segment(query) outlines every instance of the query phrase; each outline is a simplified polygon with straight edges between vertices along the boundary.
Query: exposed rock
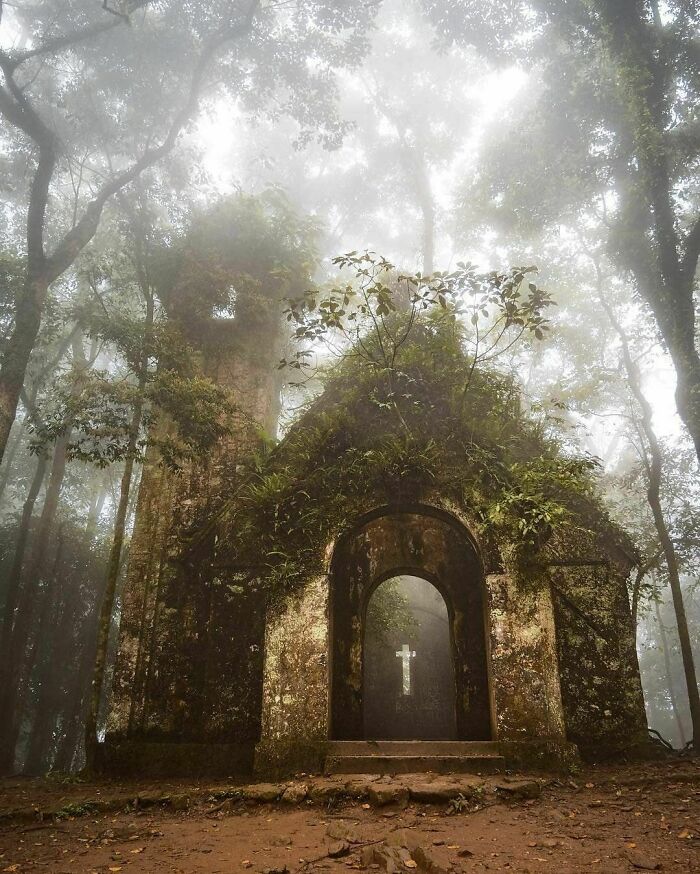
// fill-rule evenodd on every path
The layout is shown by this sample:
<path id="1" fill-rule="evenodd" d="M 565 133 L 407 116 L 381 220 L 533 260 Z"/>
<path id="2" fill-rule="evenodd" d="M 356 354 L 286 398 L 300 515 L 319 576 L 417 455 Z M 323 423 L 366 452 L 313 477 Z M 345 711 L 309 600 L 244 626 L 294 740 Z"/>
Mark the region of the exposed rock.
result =
<path id="1" fill-rule="evenodd" d="M 175 810 L 187 810 L 190 805 L 190 796 L 186 794 L 179 794 L 170 796 L 170 806 Z"/>
<path id="2" fill-rule="evenodd" d="M 413 831 L 406 829 L 399 829 L 388 836 L 385 842 L 388 846 L 397 847 L 402 847 L 407 849 L 412 853 L 419 845 L 419 840 L 417 836 Z"/>
<path id="3" fill-rule="evenodd" d="M 542 788 L 540 783 L 536 780 L 531 780 L 524 779 L 520 780 L 501 781 L 495 784 L 495 790 L 505 796 L 518 799 L 532 799 L 540 797 Z"/>
<path id="4" fill-rule="evenodd" d="M 413 858 L 416 862 L 421 870 L 427 874 L 448 874 L 448 870 L 436 860 L 431 851 L 421 846 L 417 846 L 412 854 Z"/>
<path id="5" fill-rule="evenodd" d="M 426 874 L 449 874 L 449 870 L 440 864 L 429 850 L 420 845 L 418 836 L 409 830 L 401 829 L 389 835 L 384 843 L 379 845 L 364 847 L 361 856 L 361 863 L 366 868 L 376 863 L 389 874 L 396 874 L 407 869 L 419 869 Z"/>
<path id="6" fill-rule="evenodd" d="M 369 786 L 369 796 L 371 803 L 377 806 L 384 806 L 390 804 L 397 804 L 405 807 L 409 799 L 409 791 L 405 786 L 398 784 L 383 784 L 377 783 Z"/>
<path id="7" fill-rule="evenodd" d="M 161 793 L 141 793 L 134 799 L 134 807 L 147 807 L 165 803 L 172 800 L 168 796 Z"/>
<path id="8" fill-rule="evenodd" d="M 374 858 L 375 846 L 365 846 L 361 849 L 360 858 L 360 864 L 365 868 L 369 867 L 374 864 Z"/>
<path id="9" fill-rule="evenodd" d="M 637 850 L 630 849 L 626 851 L 626 856 L 632 867 L 636 869 L 651 870 L 656 870 L 661 868 L 661 864 L 645 854 Z"/>
<path id="10" fill-rule="evenodd" d="M 406 866 L 406 863 L 414 861 L 410 852 L 406 847 L 396 846 L 389 846 L 385 843 L 378 846 L 364 848 L 372 853 L 363 853 L 363 863 L 367 866 L 373 863 L 378 865 L 389 874 L 398 874 L 403 871 L 412 866 Z"/>
<path id="11" fill-rule="evenodd" d="M 345 820 L 337 820 L 328 825 L 326 833 L 328 837 L 341 841 L 345 841 L 351 844 L 357 844 L 362 843 L 367 840 L 367 837 L 362 831 L 358 824 L 344 821 Z"/>
<path id="12" fill-rule="evenodd" d="M 311 785 L 308 791 L 308 797 L 313 803 L 326 804 L 336 798 L 346 794 L 345 784 L 336 782 L 324 782 Z"/>
<path id="13" fill-rule="evenodd" d="M 432 782 L 420 782 L 407 784 L 411 799 L 423 803 L 446 803 L 461 795 L 470 798 L 482 791 L 484 785 L 483 781 L 462 781 L 458 783 L 441 780 L 436 780 Z"/>
<path id="14" fill-rule="evenodd" d="M 281 796 L 285 789 L 284 785 L 269 783 L 259 783 L 250 785 L 243 788 L 242 795 L 244 799 L 260 803 L 267 803 L 276 801 Z"/>
<path id="15" fill-rule="evenodd" d="M 288 803 L 297 804 L 306 799 L 308 792 L 308 788 L 306 784 L 297 784 L 289 784 L 284 790 L 281 797 L 281 800 Z"/>
<path id="16" fill-rule="evenodd" d="M 360 780 L 351 780 L 346 782 L 344 787 L 346 796 L 351 798 L 360 799 L 367 797 L 369 793 L 370 786 L 380 778 L 376 775 L 366 777 Z"/>

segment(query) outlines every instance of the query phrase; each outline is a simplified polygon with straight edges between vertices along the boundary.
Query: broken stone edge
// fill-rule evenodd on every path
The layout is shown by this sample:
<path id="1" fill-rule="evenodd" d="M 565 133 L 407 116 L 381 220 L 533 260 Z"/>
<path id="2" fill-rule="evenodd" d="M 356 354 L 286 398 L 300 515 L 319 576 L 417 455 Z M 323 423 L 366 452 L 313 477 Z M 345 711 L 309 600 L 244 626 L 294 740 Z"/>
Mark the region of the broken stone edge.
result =
<path id="1" fill-rule="evenodd" d="M 409 801 L 421 804 L 449 804 L 453 802 L 482 806 L 513 800 L 538 799 L 544 786 L 552 781 L 542 778 L 505 778 L 487 781 L 476 778 L 451 782 L 440 780 L 430 781 L 422 773 L 413 780 L 403 778 L 390 781 L 378 776 L 354 776 L 342 781 L 294 781 L 274 783 L 259 783 L 170 794 L 154 793 L 140 793 L 132 797 L 122 795 L 114 798 L 82 799 L 53 808 L 40 809 L 36 807 L 0 810 L 0 823 L 53 820 L 57 821 L 109 812 L 159 807 L 185 812 L 195 803 L 229 801 L 233 804 L 275 804 L 284 805 L 301 804 L 326 806 L 332 803 L 366 801 L 374 807 L 405 806 Z"/>

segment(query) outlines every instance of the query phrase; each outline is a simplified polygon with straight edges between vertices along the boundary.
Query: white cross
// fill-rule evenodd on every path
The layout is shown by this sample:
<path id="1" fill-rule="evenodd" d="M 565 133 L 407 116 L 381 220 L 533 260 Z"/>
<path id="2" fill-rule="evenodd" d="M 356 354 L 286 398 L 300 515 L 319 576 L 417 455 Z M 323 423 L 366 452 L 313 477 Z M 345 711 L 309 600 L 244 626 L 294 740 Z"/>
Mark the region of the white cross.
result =
<path id="1" fill-rule="evenodd" d="M 402 691 L 403 695 L 411 695 L 411 681 L 410 660 L 416 656 L 416 652 L 410 650 L 408 644 L 403 644 L 401 649 L 395 653 L 396 657 L 402 659 Z"/>

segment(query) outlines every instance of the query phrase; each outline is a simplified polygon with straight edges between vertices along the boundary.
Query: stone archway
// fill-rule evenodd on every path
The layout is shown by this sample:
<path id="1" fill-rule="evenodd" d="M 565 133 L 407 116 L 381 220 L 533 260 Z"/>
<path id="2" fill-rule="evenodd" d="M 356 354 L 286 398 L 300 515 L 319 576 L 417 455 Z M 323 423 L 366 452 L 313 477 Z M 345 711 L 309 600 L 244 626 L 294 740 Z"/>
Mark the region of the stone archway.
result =
<path id="1" fill-rule="evenodd" d="M 330 735 L 333 740 L 360 740 L 365 738 L 363 695 L 364 652 L 367 606 L 374 591 L 384 580 L 402 575 L 418 577 L 434 585 L 444 599 L 449 618 L 455 698 L 455 740 L 489 740 L 493 736 L 487 658 L 484 582 L 482 566 L 476 546 L 466 528 L 450 514 L 436 508 L 417 505 L 410 507 L 378 509 L 363 517 L 339 539 L 333 554 L 330 577 L 331 722 Z"/>

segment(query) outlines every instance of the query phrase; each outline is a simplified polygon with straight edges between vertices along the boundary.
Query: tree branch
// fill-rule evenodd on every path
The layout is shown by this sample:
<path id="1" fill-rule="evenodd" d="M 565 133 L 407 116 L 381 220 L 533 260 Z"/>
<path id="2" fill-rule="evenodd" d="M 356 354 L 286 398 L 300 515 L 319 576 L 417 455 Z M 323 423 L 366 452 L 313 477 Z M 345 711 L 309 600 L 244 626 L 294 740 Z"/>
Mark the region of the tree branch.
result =
<path id="1" fill-rule="evenodd" d="M 106 183 L 86 208 L 82 216 L 75 225 L 64 237 L 47 261 L 48 282 L 53 281 L 72 264 L 76 256 L 92 238 L 96 232 L 104 206 L 111 197 L 135 179 L 146 169 L 158 161 L 172 149 L 179 135 L 196 110 L 206 70 L 216 51 L 230 39 L 240 37 L 249 30 L 259 5 L 259 0 L 253 0 L 242 24 L 236 28 L 228 28 L 211 39 L 202 50 L 194 71 L 187 100 L 172 122 L 167 134 L 159 146 L 147 149 L 133 165 Z"/>
<path id="2" fill-rule="evenodd" d="M 112 18 L 107 22 L 101 22 L 77 31 L 50 39 L 32 49 L 27 50 L 15 55 L 5 55 L 7 64 L 13 72 L 26 61 L 38 56 L 53 54 L 63 49 L 84 41 L 125 23 L 125 18 L 121 17 Z"/>

